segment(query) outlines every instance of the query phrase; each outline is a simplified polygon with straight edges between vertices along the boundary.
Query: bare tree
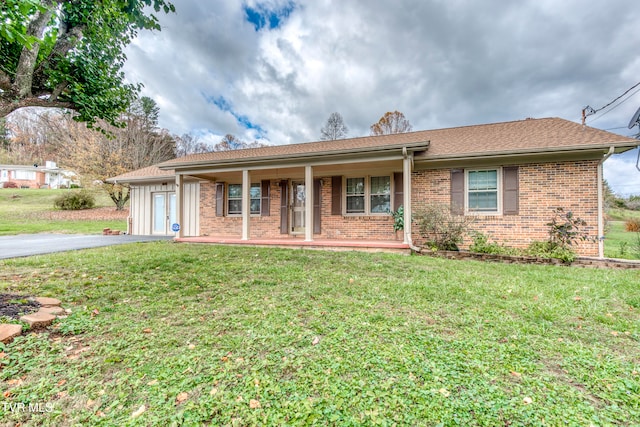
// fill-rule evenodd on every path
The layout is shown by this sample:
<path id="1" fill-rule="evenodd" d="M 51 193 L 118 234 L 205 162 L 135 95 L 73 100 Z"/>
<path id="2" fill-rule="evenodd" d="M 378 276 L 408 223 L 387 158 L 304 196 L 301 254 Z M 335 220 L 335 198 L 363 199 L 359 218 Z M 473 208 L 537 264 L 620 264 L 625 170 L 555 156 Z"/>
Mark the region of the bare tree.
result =
<path id="1" fill-rule="evenodd" d="M 231 134 L 227 134 L 222 138 L 220 142 L 214 145 L 213 151 L 226 151 L 242 149 L 253 148 L 257 148 L 264 147 L 265 144 L 255 141 L 250 143 L 246 142 Z"/>
<path id="2" fill-rule="evenodd" d="M 62 166 L 74 170 L 80 174 L 85 185 L 98 181 L 107 192 L 120 211 L 129 198 L 129 189 L 125 186 L 106 183 L 105 179 L 133 170 L 156 164 L 174 158 L 176 142 L 166 129 L 158 129 L 154 111 L 155 102 L 146 101 L 146 107 L 141 109 L 134 107 L 120 117 L 120 121 L 126 125 L 122 128 L 114 127 L 103 121 L 96 122 L 105 133 L 88 128 L 86 123 L 77 122 L 70 114 L 48 113 L 40 115 L 37 121 L 21 123 L 12 134 L 11 146 L 22 151 L 25 158 L 48 160 L 55 160 Z"/>
<path id="3" fill-rule="evenodd" d="M 405 118 L 404 114 L 395 110 L 394 112 L 388 112 L 383 115 L 377 123 L 371 125 L 371 135 L 376 136 L 376 135 L 395 134 L 409 132 L 412 130 L 412 126 L 409 121 Z"/>
<path id="4" fill-rule="evenodd" d="M 325 125 L 321 130 L 321 140 L 332 140 L 343 139 L 347 137 L 348 129 L 344 122 L 343 117 L 337 112 L 333 112 L 329 117 Z"/>
<path id="5" fill-rule="evenodd" d="M 176 157 L 182 157 L 190 154 L 194 154 L 205 153 L 213 151 L 213 147 L 199 140 L 199 138 L 190 134 L 184 134 L 181 136 L 175 136 L 176 146 L 175 150 L 176 154 Z"/>

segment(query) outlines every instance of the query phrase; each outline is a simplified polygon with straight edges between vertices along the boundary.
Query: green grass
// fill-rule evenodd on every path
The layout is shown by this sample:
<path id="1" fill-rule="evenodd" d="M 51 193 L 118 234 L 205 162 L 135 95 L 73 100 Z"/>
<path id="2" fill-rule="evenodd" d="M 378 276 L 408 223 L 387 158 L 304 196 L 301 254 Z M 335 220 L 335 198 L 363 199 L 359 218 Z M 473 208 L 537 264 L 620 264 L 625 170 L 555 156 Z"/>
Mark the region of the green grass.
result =
<path id="1" fill-rule="evenodd" d="M 45 232 L 68 233 L 99 233 L 104 228 L 126 230 L 126 220 L 61 220 L 51 219 L 51 213 L 55 211 L 53 207 L 54 199 L 67 190 L 35 189 L 0 189 L 0 235 L 29 234 Z M 96 207 L 116 207 L 104 191 L 94 190 L 94 194 L 96 198 Z"/>
<path id="2" fill-rule="evenodd" d="M 519 266 L 383 254 L 343 253 L 176 244 L 164 242 L 79 251 L 73 255 L 57 254 L 0 262 L 0 291 L 61 298 L 73 312 L 50 331 L 25 335 L 2 348 L 0 382 L 5 402 L 38 405 L 51 412 L 11 411 L 7 405 L 0 405 L 0 419 L 25 426 L 112 425 L 448 425 L 479 426 L 514 425 L 640 425 L 640 302 L 637 271 L 595 270 L 553 266 Z"/>
<path id="3" fill-rule="evenodd" d="M 628 259 L 640 259 L 640 233 L 634 232 L 629 232 L 625 231 L 625 221 L 629 219 L 640 219 L 640 211 L 636 211 L 616 208 L 608 209 L 607 215 L 611 218 L 608 223 L 608 229 L 606 233 L 604 250 L 605 252 L 605 257 Z"/>
<path id="4" fill-rule="evenodd" d="M 640 259 L 640 233 L 636 232 L 631 232 L 625 231 L 625 221 L 609 221 L 609 230 L 606 234 L 605 243 L 605 257 L 628 259 Z"/>

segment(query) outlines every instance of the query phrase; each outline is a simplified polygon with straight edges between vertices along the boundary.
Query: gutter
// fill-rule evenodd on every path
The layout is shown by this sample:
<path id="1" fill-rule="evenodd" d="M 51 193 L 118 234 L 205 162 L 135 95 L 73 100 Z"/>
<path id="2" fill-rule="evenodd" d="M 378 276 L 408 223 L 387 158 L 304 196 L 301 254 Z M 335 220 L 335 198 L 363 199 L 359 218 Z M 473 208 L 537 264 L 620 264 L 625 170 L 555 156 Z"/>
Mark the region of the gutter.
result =
<path id="1" fill-rule="evenodd" d="M 403 231 L 404 235 L 404 239 L 409 247 L 413 252 L 420 253 L 422 249 L 414 245 L 412 239 L 412 229 L 410 223 L 412 219 L 411 205 L 408 210 L 406 205 L 405 210 L 404 227 Z M 413 155 L 409 156 L 409 154 L 406 145 L 402 149 L 403 158 L 405 162 L 409 160 L 411 161 L 411 171 L 414 166 L 414 162 Z M 403 188 L 403 192 L 411 188 L 411 173 L 409 173 L 409 178 L 408 187 Z M 409 231 L 407 231 L 407 218 L 409 223 Z M 409 194 L 408 198 L 412 198 L 411 194 Z M 403 169 L 404 171 L 404 164 Z"/>
<path id="2" fill-rule="evenodd" d="M 602 259 L 604 256 L 604 212 L 603 189 L 603 164 L 615 151 L 615 146 L 610 146 L 608 151 L 599 162 L 597 166 L 597 179 L 598 215 L 598 257 Z"/>

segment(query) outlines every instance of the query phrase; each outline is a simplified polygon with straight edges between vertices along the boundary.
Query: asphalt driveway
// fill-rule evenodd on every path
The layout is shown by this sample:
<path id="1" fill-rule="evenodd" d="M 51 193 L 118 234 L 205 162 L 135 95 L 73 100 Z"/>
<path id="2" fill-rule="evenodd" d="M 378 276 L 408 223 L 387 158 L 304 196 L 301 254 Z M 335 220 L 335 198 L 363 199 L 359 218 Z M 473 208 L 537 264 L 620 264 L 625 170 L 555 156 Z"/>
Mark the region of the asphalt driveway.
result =
<path id="1" fill-rule="evenodd" d="M 139 242 L 145 242 L 163 240 L 171 240 L 174 236 L 156 236 L 106 235 L 48 234 L 22 234 L 24 235 L 4 236 L 0 236 L 0 259 L 4 259 L 45 254 L 50 253 L 83 249 Z"/>

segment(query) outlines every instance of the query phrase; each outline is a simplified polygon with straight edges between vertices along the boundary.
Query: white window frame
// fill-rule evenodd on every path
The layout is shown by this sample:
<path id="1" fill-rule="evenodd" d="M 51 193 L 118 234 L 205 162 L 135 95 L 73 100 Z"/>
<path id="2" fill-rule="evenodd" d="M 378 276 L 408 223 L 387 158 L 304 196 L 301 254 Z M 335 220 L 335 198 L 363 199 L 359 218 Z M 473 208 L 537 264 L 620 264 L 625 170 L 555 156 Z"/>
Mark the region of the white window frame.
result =
<path id="1" fill-rule="evenodd" d="M 231 186 L 239 186 L 242 194 L 242 183 L 228 183 L 225 188 L 226 194 L 225 207 L 227 216 L 234 217 L 238 217 L 242 216 L 242 205 L 239 212 L 229 213 L 229 200 L 242 200 L 242 196 L 233 198 L 229 197 L 229 190 Z M 251 200 L 258 200 L 259 204 L 258 212 L 251 212 L 250 215 L 253 216 L 260 216 L 262 211 L 262 190 L 261 183 L 251 183 L 251 187 L 258 188 L 259 192 L 259 196 L 256 198 L 250 198 L 249 206 L 251 206 Z"/>
<path id="2" fill-rule="evenodd" d="M 465 215 L 484 216 L 491 216 L 502 215 L 503 183 L 503 174 L 502 167 L 490 167 L 486 168 L 464 169 L 464 191 Z M 497 204 L 495 211 L 485 211 L 469 210 L 469 195 L 470 191 L 469 180 L 469 174 L 475 172 L 481 172 L 483 171 L 496 171 L 497 179 L 497 186 L 496 190 Z"/>
<path id="3" fill-rule="evenodd" d="M 376 177 L 389 177 L 390 189 L 389 195 L 390 203 L 390 210 L 394 205 L 394 193 L 393 189 L 394 187 L 393 174 L 382 174 L 378 175 L 362 175 L 344 176 L 342 185 L 343 187 L 343 198 L 342 202 L 343 206 L 343 216 L 388 216 L 390 212 L 371 212 L 371 178 Z M 352 212 L 354 213 L 347 212 L 347 179 L 352 179 L 355 178 L 364 178 L 364 212 Z"/>

